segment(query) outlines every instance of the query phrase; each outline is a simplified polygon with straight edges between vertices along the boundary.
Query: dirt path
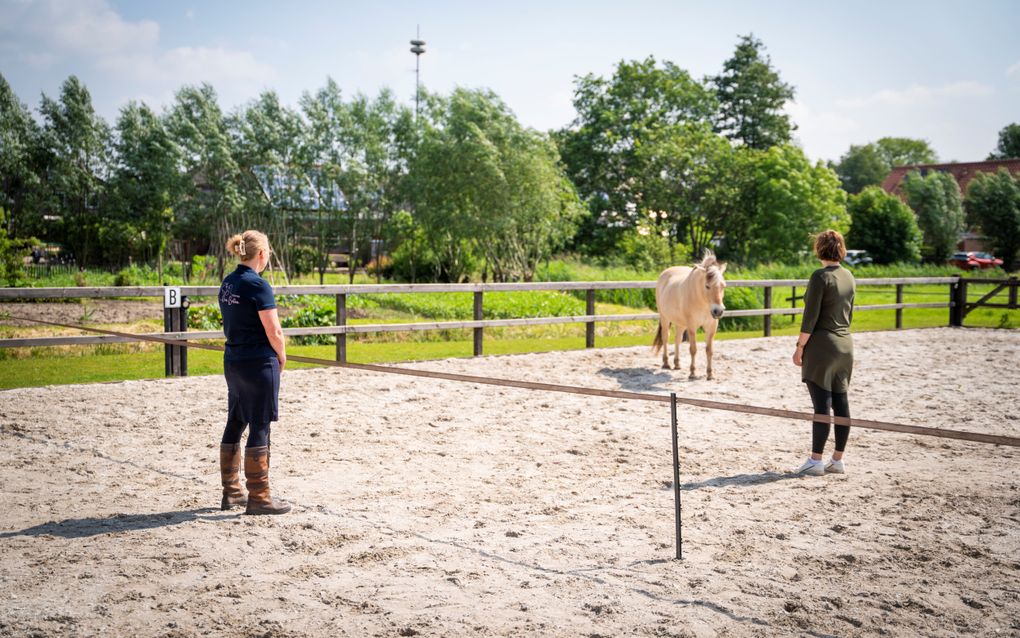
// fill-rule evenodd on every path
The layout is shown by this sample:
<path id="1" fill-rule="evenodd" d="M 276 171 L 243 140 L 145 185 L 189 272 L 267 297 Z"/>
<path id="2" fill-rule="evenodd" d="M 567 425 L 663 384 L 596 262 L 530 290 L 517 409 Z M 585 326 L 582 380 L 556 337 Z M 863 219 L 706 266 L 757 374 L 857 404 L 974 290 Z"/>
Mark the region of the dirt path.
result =
<path id="1" fill-rule="evenodd" d="M 452 635 L 693 636 L 1019 635 L 1020 631 L 1020 450 L 855 429 L 851 436 L 846 475 L 792 479 L 783 472 L 804 460 L 810 426 L 771 418 L 680 408 L 686 561 L 674 562 L 668 406 L 335 370 L 287 372 L 282 388 L 282 421 L 274 426 L 273 487 L 297 504 L 290 516 L 255 518 L 218 510 L 217 452 L 226 386 L 214 377 L 0 391 L 0 635 L 275 636 L 448 636 Z M 859 334 L 851 405 L 855 416 L 1018 436 L 1020 332 L 949 328 Z M 717 343 L 716 381 L 686 380 L 686 371 L 662 371 L 647 347 L 424 362 L 421 368 L 688 396 L 808 411 L 809 399 L 790 360 L 792 337 Z"/>

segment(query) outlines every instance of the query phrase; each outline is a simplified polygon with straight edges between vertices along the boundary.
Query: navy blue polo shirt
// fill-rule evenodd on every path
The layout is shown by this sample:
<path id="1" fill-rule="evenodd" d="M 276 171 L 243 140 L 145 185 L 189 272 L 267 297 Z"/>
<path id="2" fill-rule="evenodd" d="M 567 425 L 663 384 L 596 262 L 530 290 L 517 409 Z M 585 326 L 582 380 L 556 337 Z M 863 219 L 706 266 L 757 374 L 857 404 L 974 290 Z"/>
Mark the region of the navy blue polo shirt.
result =
<path id="1" fill-rule="evenodd" d="M 271 346 L 259 316 L 259 311 L 277 307 L 271 285 L 252 269 L 244 265 L 238 265 L 235 271 L 223 279 L 219 295 L 219 305 L 223 319 L 224 333 L 226 337 L 224 361 L 233 361 L 276 357 L 276 353 Z"/>

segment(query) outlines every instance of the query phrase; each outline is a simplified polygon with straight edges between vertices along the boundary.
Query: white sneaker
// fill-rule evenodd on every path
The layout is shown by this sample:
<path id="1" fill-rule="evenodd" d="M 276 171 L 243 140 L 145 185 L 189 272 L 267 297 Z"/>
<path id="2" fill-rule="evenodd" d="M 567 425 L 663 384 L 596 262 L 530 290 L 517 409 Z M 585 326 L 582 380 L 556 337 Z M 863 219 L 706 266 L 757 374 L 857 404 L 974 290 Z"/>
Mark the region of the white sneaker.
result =
<path id="1" fill-rule="evenodd" d="M 812 463 L 810 459 L 794 472 L 795 473 L 808 476 L 823 476 L 825 472 L 825 465 L 820 461 Z"/>
<path id="2" fill-rule="evenodd" d="M 827 473 L 844 474 L 845 470 L 843 461 L 841 460 L 830 459 L 829 461 L 825 463 L 824 472 Z"/>

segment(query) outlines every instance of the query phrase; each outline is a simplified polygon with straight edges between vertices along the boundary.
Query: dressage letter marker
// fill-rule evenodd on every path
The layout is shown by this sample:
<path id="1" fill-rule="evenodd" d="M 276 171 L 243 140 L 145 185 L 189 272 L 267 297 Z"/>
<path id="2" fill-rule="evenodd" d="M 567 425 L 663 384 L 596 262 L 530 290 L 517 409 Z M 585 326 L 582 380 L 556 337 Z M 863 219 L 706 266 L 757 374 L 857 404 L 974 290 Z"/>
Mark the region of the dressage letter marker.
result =
<path id="1" fill-rule="evenodd" d="M 181 296 L 179 287 L 164 287 L 164 308 L 181 308 Z"/>

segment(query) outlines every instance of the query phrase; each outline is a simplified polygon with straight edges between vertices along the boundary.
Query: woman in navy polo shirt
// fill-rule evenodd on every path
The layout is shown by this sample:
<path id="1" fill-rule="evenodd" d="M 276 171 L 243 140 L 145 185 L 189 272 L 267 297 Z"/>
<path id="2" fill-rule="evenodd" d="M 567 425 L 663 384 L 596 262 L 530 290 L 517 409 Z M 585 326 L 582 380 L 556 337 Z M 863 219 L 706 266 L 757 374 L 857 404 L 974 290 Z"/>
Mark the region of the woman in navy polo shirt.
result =
<path id="1" fill-rule="evenodd" d="M 227 251 L 239 257 L 241 264 L 222 281 L 219 299 L 226 339 L 224 369 L 228 390 L 228 414 L 220 451 L 220 465 L 223 490 L 221 509 L 246 504 L 246 514 L 284 514 L 292 508 L 288 503 L 271 497 L 269 488 L 270 422 L 278 420 L 278 398 L 281 373 L 286 363 L 285 344 L 271 285 L 259 275 L 269 263 L 271 251 L 266 234 L 249 230 L 229 238 L 226 245 Z M 244 456 L 244 469 L 248 494 L 246 499 L 239 480 L 240 437 L 247 426 L 249 430 Z"/>

